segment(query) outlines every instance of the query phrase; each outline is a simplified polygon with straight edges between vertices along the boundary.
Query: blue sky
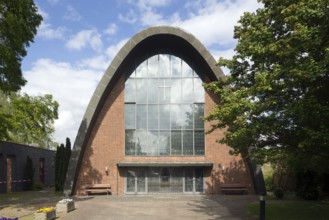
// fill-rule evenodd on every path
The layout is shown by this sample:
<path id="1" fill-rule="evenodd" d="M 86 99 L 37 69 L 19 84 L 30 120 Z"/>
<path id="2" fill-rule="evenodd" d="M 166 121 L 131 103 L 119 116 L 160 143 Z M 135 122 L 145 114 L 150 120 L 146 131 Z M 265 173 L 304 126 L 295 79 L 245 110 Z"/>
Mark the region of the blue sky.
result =
<path id="1" fill-rule="evenodd" d="M 37 95 L 52 94 L 60 105 L 59 118 L 55 123 L 56 131 L 54 135 L 54 140 L 61 143 L 68 137 L 74 141 L 85 110 L 100 79 L 116 54 L 125 43 L 138 32 L 151 26 L 168 25 L 179 27 L 197 37 L 210 52 L 216 60 L 220 57 L 230 58 L 234 53 L 236 42 L 233 38 L 233 29 L 243 12 L 247 11 L 252 12 L 262 6 L 255 0 L 125 0 L 34 0 L 43 19 L 33 43 L 28 49 L 28 55 L 24 58 L 22 67 L 24 76 L 29 82 L 22 90 L 30 95 Z"/>

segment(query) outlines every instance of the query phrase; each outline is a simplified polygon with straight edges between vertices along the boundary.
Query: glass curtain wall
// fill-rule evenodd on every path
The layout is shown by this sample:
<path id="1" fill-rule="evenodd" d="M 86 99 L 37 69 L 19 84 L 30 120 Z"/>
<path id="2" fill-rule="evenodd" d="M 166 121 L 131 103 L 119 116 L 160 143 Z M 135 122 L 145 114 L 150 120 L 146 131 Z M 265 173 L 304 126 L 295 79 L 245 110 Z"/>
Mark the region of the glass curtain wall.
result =
<path id="1" fill-rule="evenodd" d="M 205 93 L 202 85 L 202 81 L 189 65 L 180 58 L 172 55 L 164 54 L 159 54 L 149 58 L 139 65 L 135 70 L 128 78 L 125 83 L 125 154 L 139 156 L 172 156 L 195 155 L 205 155 L 204 123 L 201 119 L 204 114 L 204 105 Z"/>
<path id="2" fill-rule="evenodd" d="M 147 194 L 176 193 L 204 193 L 204 185 L 203 168 L 193 168 L 171 167 L 150 167 L 148 168 L 128 168 L 126 172 L 126 194 L 142 194 L 149 193 Z"/>

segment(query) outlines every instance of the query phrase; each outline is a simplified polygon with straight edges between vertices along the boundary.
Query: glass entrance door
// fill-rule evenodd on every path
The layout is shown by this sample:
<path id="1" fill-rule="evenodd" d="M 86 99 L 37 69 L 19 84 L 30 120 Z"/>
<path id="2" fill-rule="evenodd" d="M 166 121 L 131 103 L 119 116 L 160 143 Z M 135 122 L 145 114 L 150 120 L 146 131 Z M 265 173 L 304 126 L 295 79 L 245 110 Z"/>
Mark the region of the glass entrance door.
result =
<path id="1" fill-rule="evenodd" d="M 204 186 L 203 169 L 201 168 L 187 168 L 185 169 L 184 182 L 184 192 L 187 193 L 200 193 L 204 192 Z"/>
<path id="2" fill-rule="evenodd" d="M 126 176 L 126 193 L 129 194 L 152 193 L 158 194 L 161 193 L 204 193 L 204 183 L 203 168 L 195 168 L 167 167 L 149 167 L 147 168 L 132 168 L 127 169 Z"/>
<path id="3" fill-rule="evenodd" d="M 193 174 L 193 169 L 185 169 L 185 183 L 184 181 L 185 185 L 184 183 L 185 187 L 185 192 L 190 193 L 194 192 L 193 191 L 194 186 L 192 185 L 194 185 L 193 182 L 194 182 L 193 180 L 194 172 Z"/>
<path id="4" fill-rule="evenodd" d="M 139 170 L 135 169 L 137 170 L 129 170 L 127 171 L 126 182 L 126 192 L 129 193 L 145 193 L 146 191 L 146 181 L 145 174 L 144 170 Z"/>

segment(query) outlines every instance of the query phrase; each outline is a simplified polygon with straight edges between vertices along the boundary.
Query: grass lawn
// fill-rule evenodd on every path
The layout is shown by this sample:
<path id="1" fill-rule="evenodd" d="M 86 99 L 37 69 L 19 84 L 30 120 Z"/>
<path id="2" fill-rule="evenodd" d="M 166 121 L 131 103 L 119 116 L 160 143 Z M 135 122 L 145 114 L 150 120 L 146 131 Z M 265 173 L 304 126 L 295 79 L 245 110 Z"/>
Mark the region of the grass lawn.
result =
<path id="1" fill-rule="evenodd" d="M 283 201 L 277 200 L 277 202 L 272 201 L 266 202 L 266 220 L 315 220 L 313 219 L 320 220 L 324 220 L 329 219 L 329 202 L 300 201 Z M 255 204 L 251 204 L 247 207 L 249 212 L 257 216 L 259 212 L 259 203 Z"/>

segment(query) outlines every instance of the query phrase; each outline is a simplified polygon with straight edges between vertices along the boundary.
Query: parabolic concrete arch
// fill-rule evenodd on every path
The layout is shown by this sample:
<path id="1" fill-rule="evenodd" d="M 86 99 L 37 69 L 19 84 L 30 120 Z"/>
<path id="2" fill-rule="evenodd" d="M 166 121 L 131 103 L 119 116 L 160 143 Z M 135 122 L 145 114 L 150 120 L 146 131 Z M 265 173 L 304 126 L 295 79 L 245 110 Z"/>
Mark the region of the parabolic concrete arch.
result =
<path id="1" fill-rule="evenodd" d="M 216 65 L 216 61 L 205 47 L 191 34 L 179 28 L 167 26 L 158 26 L 149 28 L 140 32 L 131 38 L 122 48 L 115 57 L 105 72 L 96 89 L 92 97 L 84 115 L 75 140 L 66 180 L 65 185 L 65 194 L 70 195 L 75 194 L 78 176 L 87 144 L 98 116 L 107 98 L 112 91 L 122 74 L 133 71 L 135 67 L 152 55 L 162 53 L 166 53 L 174 55 L 181 58 L 197 72 L 202 79 L 205 75 L 211 81 L 219 80 L 225 77 L 220 68 Z"/>

